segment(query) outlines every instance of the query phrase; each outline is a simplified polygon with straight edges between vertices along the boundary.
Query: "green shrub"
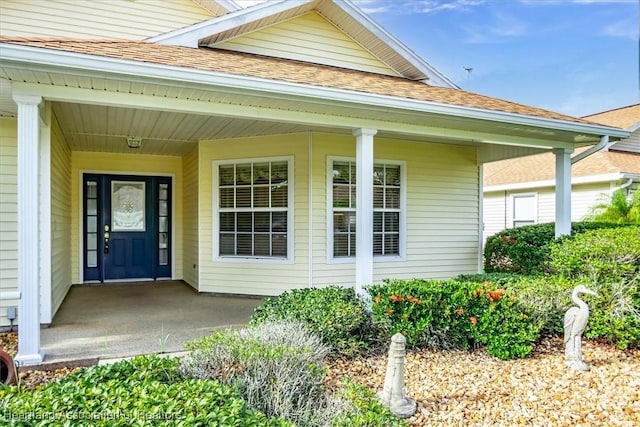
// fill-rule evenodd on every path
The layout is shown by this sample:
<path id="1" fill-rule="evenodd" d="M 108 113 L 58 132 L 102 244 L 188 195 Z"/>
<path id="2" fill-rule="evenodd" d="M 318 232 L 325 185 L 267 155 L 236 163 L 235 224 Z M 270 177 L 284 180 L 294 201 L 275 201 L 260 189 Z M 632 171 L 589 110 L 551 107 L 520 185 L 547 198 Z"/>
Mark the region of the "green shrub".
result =
<path id="1" fill-rule="evenodd" d="M 333 418 L 347 411 L 347 403 L 328 394 L 323 384 L 325 369 L 324 360 L 329 349 L 301 323 L 292 321 L 264 322 L 260 325 L 238 330 L 219 331 L 203 339 L 190 344 L 191 353 L 183 359 L 180 370 L 186 376 L 198 378 L 210 378 L 235 388 L 251 406 L 270 416 L 285 418 L 301 426 L 317 426 L 328 425 Z"/>
<path id="2" fill-rule="evenodd" d="M 399 332 L 405 336 L 409 347 L 429 347 L 438 349 L 459 348 L 466 349 L 485 344 L 490 355 L 505 359 L 524 357 L 531 352 L 533 344 L 538 338 L 542 323 L 534 321 L 524 305 L 520 303 L 514 294 L 507 294 L 504 289 L 497 289 L 487 282 L 480 284 L 471 282 L 423 280 L 414 279 L 408 281 L 396 280 L 369 287 L 373 302 L 372 308 L 374 319 L 389 336 Z"/>
<path id="3" fill-rule="evenodd" d="M 608 229 L 587 231 L 570 239 L 560 241 L 550 246 L 550 255 L 549 266 L 557 273 L 565 276 L 586 279 L 595 282 L 617 280 L 626 277 L 632 277 L 640 273 L 640 226 L 629 226 L 621 229 Z"/>
<path id="4" fill-rule="evenodd" d="M 590 317 L 584 335 L 588 338 L 603 340 L 616 345 L 619 349 L 640 348 L 640 274 L 634 277 L 615 281 L 592 284 L 587 286 L 599 294 L 595 297 L 590 297 L 589 305 L 591 309 Z"/>
<path id="5" fill-rule="evenodd" d="M 379 399 L 368 389 L 364 386 L 355 382 L 349 378 L 344 378 L 341 390 L 338 392 L 339 396 L 353 403 L 353 410 L 334 419 L 333 427 L 372 427 L 376 426 L 393 427 L 403 427 L 407 425 L 406 422 L 398 418 L 382 405 Z"/>
<path id="6" fill-rule="evenodd" d="M 549 256 L 549 244 L 555 241 L 555 223 L 546 223 L 507 229 L 502 231 L 488 238 L 485 244 L 484 253 L 484 270 L 488 273 L 503 272 L 510 273 L 533 274 L 546 273 L 545 269 Z M 625 227 L 625 224 L 618 224 L 594 222 L 574 222 L 572 226 L 572 235 L 580 234 L 588 230 Z"/>
<path id="7" fill-rule="evenodd" d="M 558 275 L 525 277 L 518 281 L 509 283 L 506 287 L 508 291 L 517 295 L 520 302 L 532 318 L 534 324 L 540 324 L 542 335 L 562 334 L 564 313 L 575 304 L 571 300 L 572 289 L 581 283 L 598 293 L 598 297 L 588 296 L 585 300 L 590 308 L 590 317 L 584 333 L 585 338 L 602 340 L 617 345 L 620 349 L 640 347 L 640 276 L 635 276 L 629 279 L 595 283 L 583 279 L 569 278 Z"/>
<path id="8" fill-rule="evenodd" d="M 318 335 L 327 346 L 331 347 L 331 354 L 351 357 L 362 353 L 366 350 L 372 336 L 372 322 L 365 303 L 362 299 L 358 297 L 353 288 L 332 286 L 324 288 L 307 288 L 288 291 L 274 298 L 267 298 L 261 306 L 257 307 L 250 321 L 250 325 L 257 325 L 263 322 L 273 320 L 293 319 L 304 323 L 312 333 Z"/>
<path id="9" fill-rule="evenodd" d="M 550 246 L 550 257 L 549 266 L 558 274 L 583 283 L 598 293 L 597 297 L 591 297 L 590 307 L 591 311 L 590 318 L 585 333 L 586 338 L 597 338 L 616 344 L 619 348 L 640 347 L 640 226 L 629 226 L 621 229 L 595 230 L 586 232 L 569 239 L 560 241 Z"/>
<path id="10" fill-rule="evenodd" d="M 505 287 L 513 283 L 519 282 L 523 279 L 524 275 L 515 273 L 496 272 L 494 273 L 466 274 L 459 275 L 455 279 L 455 281 L 480 283 L 487 282 L 491 283 L 495 287 Z"/>
<path id="11" fill-rule="evenodd" d="M 181 378 L 177 371 L 178 360 L 171 358 L 140 357 L 110 365 L 93 367 L 82 370 L 59 381 L 50 383 L 27 393 L 16 386 L 0 389 L 0 401 L 4 402 L 0 414 L 0 425 L 32 425 L 151 426 L 184 426 L 188 425 L 227 426 L 293 426 L 290 422 L 282 419 L 270 418 L 248 406 L 233 389 L 215 382 Z"/>

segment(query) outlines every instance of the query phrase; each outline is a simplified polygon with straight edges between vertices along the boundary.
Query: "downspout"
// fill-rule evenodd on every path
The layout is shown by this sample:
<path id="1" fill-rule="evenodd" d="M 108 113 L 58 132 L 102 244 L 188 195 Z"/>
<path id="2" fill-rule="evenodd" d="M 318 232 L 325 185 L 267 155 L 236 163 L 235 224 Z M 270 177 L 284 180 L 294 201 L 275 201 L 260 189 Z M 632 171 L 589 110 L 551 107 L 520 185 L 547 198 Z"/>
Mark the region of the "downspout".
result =
<path id="1" fill-rule="evenodd" d="M 572 165 L 595 153 L 604 149 L 608 149 L 610 145 L 609 142 L 609 136 L 604 134 L 601 138 L 599 143 L 580 153 L 576 155 L 571 158 L 571 163 Z"/>
<path id="2" fill-rule="evenodd" d="M 634 181 L 634 179 L 633 178 L 629 178 L 627 182 L 618 187 L 614 192 L 617 191 L 622 190 L 632 185 Z"/>
<path id="3" fill-rule="evenodd" d="M 313 287 L 313 278 L 314 274 L 313 269 L 314 268 L 313 263 L 313 234 L 314 230 L 313 223 L 313 218 L 314 214 L 313 207 L 313 138 L 312 133 L 310 130 L 308 134 L 308 195 L 309 199 L 308 204 L 308 225 L 309 229 L 308 234 L 308 286 L 309 288 Z"/>

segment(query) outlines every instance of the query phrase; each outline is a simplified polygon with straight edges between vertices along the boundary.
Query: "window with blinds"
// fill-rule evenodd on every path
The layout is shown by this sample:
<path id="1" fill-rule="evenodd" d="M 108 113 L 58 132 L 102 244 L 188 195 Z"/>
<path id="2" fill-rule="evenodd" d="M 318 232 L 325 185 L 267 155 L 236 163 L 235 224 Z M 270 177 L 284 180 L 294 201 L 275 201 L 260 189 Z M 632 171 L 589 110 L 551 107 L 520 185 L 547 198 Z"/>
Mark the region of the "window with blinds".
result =
<path id="1" fill-rule="evenodd" d="M 396 164 L 381 164 L 375 163 L 373 177 L 373 255 L 378 256 L 400 256 L 400 228 L 401 206 L 401 166 Z M 331 164 L 332 189 L 331 196 L 332 215 L 330 219 L 333 229 L 333 258 L 339 258 L 354 257 L 356 248 L 356 166 L 354 161 L 348 160 L 333 160 Z"/>
<path id="2" fill-rule="evenodd" d="M 219 202 L 219 257 L 240 257 L 288 259 L 290 193 L 289 160 L 266 160 L 248 161 L 221 164 L 217 165 Z"/>

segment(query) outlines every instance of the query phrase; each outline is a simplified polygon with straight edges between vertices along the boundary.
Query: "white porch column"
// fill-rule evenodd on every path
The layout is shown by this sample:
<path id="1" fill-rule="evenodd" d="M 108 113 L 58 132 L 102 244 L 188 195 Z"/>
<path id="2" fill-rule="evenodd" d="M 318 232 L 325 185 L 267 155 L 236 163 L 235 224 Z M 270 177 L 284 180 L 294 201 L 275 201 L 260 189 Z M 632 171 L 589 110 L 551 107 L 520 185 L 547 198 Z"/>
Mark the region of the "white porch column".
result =
<path id="1" fill-rule="evenodd" d="M 40 203 L 39 194 L 39 105 L 42 100 L 41 96 L 27 95 L 13 95 L 18 107 L 17 131 L 18 171 L 17 181 L 18 185 L 18 279 L 21 295 L 18 314 L 19 320 L 19 340 L 18 353 L 15 359 L 19 364 L 28 365 L 40 363 L 44 358 L 44 354 L 40 347 L 39 264 L 39 207 Z"/>
<path id="2" fill-rule="evenodd" d="M 373 190 L 374 142 L 373 138 L 377 131 L 376 129 L 354 129 L 353 134 L 356 138 L 356 271 L 355 286 L 356 292 L 364 298 L 369 297 L 363 286 L 373 284 Z"/>
<path id="3" fill-rule="evenodd" d="M 571 233 L 571 153 L 575 150 L 571 149 L 561 149 L 553 149 L 556 159 L 555 172 L 556 185 L 555 186 L 555 236 L 557 238 L 563 235 L 567 235 Z"/>

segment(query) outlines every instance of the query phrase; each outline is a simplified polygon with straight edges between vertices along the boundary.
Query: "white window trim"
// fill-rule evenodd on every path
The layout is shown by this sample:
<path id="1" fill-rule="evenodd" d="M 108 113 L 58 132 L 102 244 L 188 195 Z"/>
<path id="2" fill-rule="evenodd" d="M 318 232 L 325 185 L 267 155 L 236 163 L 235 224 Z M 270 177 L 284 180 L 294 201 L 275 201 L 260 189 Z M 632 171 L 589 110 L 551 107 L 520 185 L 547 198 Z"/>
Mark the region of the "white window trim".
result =
<path id="1" fill-rule="evenodd" d="M 538 192 L 529 192 L 527 193 L 514 193 L 510 194 L 510 228 L 517 227 L 513 224 L 517 221 L 522 221 L 522 219 L 515 218 L 515 200 L 519 198 L 533 197 L 534 204 L 536 208 L 535 209 L 533 217 L 533 224 L 538 224 Z"/>
<path id="2" fill-rule="evenodd" d="M 334 258 L 333 253 L 333 177 L 331 173 L 334 161 L 347 161 L 356 163 L 356 157 L 332 156 L 327 156 L 326 172 L 326 185 L 327 201 L 326 205 L 327 231 L 327 264 L 355 264 L 356 261 L 355 256 Z M 379 159 L 374 159 L 374 164 L 396 165 L 400 166 L 400 176 L 401 182 L 400 195 L 401 199 L 400 204 L 400 212 L 399 255 L 374 255 L 373 259 L 374 263 L 389 262 L 397 262 L 406 261 L 406 200 L 407 181 L 406 176 L 406 161 Z M 371 235 L 373 239 L 373 229 Z"/>
<path id="3" fill-rule="evenodd" d="M 212 163 L 212 218 L 213 224 L 212 228 L 213 232 L 212 245 L 212 258 L 213 262 L 246 263 L 283 264 L 294 264 L 294 205 L 294 168 L 293 164 L 294 160 L 294 156 L 280 156 L 278 157 L 268 157 L 242 158 L 214 161 Z M 219 193 L 219 166 L 223 165 L 243 163 L 270 162 L 276 162 L 279 161 L 287 161 L 288 167 L 288 188 L 287 227 L 287 258 L 271 257 L 243 256 L 219 256 L 219 237 L 220 231 L 219 216 L 220 212 Z"/>

